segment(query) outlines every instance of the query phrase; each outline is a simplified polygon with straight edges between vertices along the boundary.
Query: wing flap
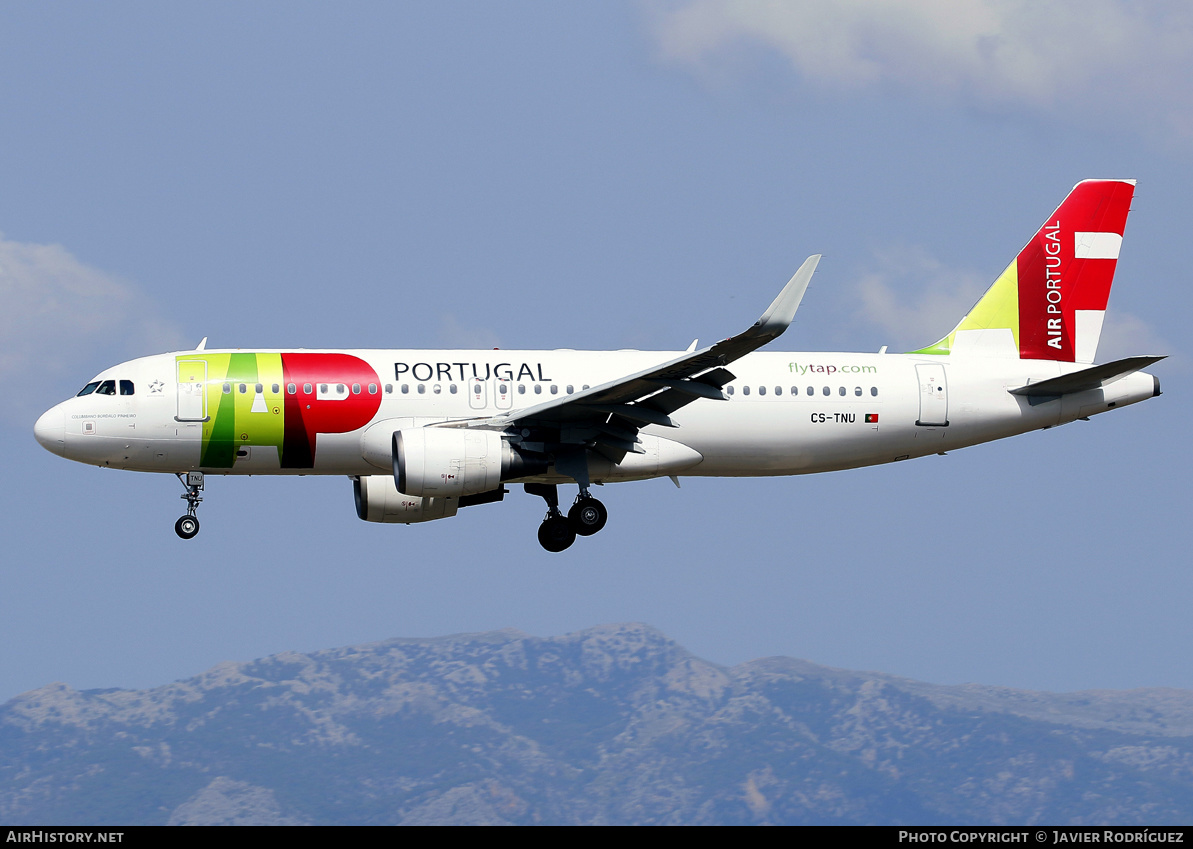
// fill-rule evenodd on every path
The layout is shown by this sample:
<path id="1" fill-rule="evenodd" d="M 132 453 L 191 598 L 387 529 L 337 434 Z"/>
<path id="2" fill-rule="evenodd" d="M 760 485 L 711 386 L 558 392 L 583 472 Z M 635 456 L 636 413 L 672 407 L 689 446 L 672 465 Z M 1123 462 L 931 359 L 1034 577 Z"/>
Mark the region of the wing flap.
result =
<path id="1" fill-rule="evenodd" d="M 643 404 L 589 404 L 584 406 L 595 412 L 610 414 L 636 423 L 640 426 L 650 424 L 673 428 L 678 426 L 667 415 L 651 407 L 647 402 Z"/>

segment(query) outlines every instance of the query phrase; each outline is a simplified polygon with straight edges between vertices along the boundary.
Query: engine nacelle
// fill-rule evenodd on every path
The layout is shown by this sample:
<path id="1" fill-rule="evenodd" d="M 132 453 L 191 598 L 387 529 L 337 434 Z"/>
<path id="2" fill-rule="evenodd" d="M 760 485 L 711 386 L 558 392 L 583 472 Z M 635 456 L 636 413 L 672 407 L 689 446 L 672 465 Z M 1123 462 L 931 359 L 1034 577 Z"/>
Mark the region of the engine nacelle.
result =
<path id="1" fill-rule="evenodd" d="M 392 444 L 393 473 L 397 491 L 411 496 L 430 497 L 464 497 L 499 490 L 503 481 L 547 471 L 547 458 L 525 455 L 501 437 L 499 432 L 476 429 L 424 427 L 420 428 L 403 428 L 393 433 Z"/>
<path id="2" fill-rule="evenodd" d="M 369 475 L 353 479 L 356 510 L 359 519 L 372 522 L 409 524 L 454 516 L 459 508 L 459 499 L 452 497 L 423 497 L 400 494 L 397 490 L 393 478 L 387 475 Z"/>

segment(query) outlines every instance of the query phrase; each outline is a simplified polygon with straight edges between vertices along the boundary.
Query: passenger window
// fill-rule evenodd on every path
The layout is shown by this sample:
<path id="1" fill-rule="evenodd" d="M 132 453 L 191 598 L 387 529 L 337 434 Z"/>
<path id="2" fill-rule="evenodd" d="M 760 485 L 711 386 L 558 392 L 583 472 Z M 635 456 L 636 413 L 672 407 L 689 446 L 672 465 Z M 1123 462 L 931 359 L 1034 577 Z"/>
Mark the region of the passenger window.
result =
<path id="1" fill-rule="evenodd" d="M 859 385 L 859 387 L 855 387 L 855 391 L 854 395 L 859 397 L 862 396 L 862 389 Z"/>
<path id="2" fill-rule="evenodd" d="M 98 381 L 89 383 L 82 389 L 78 392 L 76 397 L 80 397 L 88 395 L 95 391 L 100 384 Z"/>
<path id="3" fill-rule="evenodd" d="M 748 396 L 750 393 L 750 388 L 748 385 L 744 385 L 742 388 L 743 395 Z"/>
<path id="4" fill-rule="evenodd" d="M 308 383 L 304 383 L 303 388 L 303 394 L 311 394 L 313 389 L 312 384 Z"/>
<path id="5" fill-rule="evenodd" d="M 822 392 L 823 395 L 827 397 L 831 395 L 831 391 L 830 387 L 826 386 L 824 386 Z"/>
<path id="6" fill-rule="evenodd" d="M 518 393 L 521 394 L 525 394 L 526 389 L 524 384 L 519 384 L 517 388 Z"/>
<path id="7" fill-rule="evenodd" d="M 320 384 L 319 389 L 319 394 L 324 395 L 328 393 L 328 384 Z"/>
<path id="8" fill-rule="evenodd" d="M 354 383 L 351 388 L 352 394 L 360 394 L 361 388 L 360 384 Z"/>
<path id="9" fill-rule="evenodd" d="M 559 388 L 558 390 L 558 385 L 552 384 L 550 388 L 550 391 L 552 395 L 554 395 L 558 394 Z"/>
<path id="10" fill-rule="evenodd" d="M 794 397 L 798 397 L 799 393 L 799 387 L 793 386 L 790 391 L 790 394 Z"/>
<path id="11" fill-rule="evenodd" d="M 418 394 L 425 394 L 425 384 L 418 384 L 417 389 Z"/>
<path id="12" fill-rule="evenodd" d="M 500 383 L 499 388 L 500 394 L 504 397 L 507 393 L 508 388 L 506 383 Z"/>
<path id="13" fill-rule="evenodd" d="M 473 389 L 474 394 L 480 396 L 482 392 L 482 388 L 481 384 L 474 384 Z"/>
<path id="14" fill-rule="evenodd" d="M 275 395 L 279 393 L 280 389 L 279 384 L 271 384 L 271 393 Z"/>
<path id="15" fill-rule="evenodd" d="M 839 388 L 839 394 L 840 396 L 844 396 L 847 394 L 846 389 L 846 387 L 842 386 L 840 387 Z"/>
<path id="16" fill-rule="evenodd" d="M 346 390 L 346 386 L 342 383 L 336 385 L 336 390 L 337 394 L 344 394 Z"/>
<path id="17" fill-rule="evenodd" d="M 449 392 L 452 394 L 457 394 L 457 385 L 453 383 L 449 385 Z"/>
<path id="18" fill-rule="evenodd" d="M 134 394 L 134 385 L 132 381 L 122 379 L 119 382 L 120 394 L 130 396 Z"/>
<path id="19" fill-rule="evenodd" d="M 735 391 L 735 387 L 731 385 L 726 388 L 727 394 L 731 396 L 733 395 Z"/>
<path id="20" fill-rule="evenodd" d="M 878 395 L 878 391 L 877 387 L 873 386 L 872 386 L 870 390 L 870 394 L 875 397 Z"/>
<path id="21" fill-rule="evenodd" d="M 296 384 L 292 383 L 287 383 L 287 394 L 293 395 L 296 394 L 297 389 Z"/>
<path id="22" fill-rule="evenodd" d="M 232 390 L 231 387 L 231 383 L 226 382 L 222 384 L 222 388 L 223 394 L 230 394 Z"/>
<path id="23" fill-rule="evenodd" d="M 441 385 L 437 383 L 438 384 L 434 384 L 432 388 L 433 394 L 441 394 L 442 389 Z"/>
<path id="24" fill-rule="evenodd" d="M 781 395 L 782 393 L 782 387 L 778 386 L 776 386 L 774 391 L 776 395 Z"/>
<path id="25" fill-rule="evenodd" d="M 96 391 L 97 394 L 106 395 L 116 395 L 116 388 L 114 380 L 106 380 L 101 382 Z"/>
<path id="26" fill-rule="evenodd" d="M 238 388 L 240 394 L 245 394 L 247 391 L 247 387 L 245 383 L 240 383 Z"/>
<path id="27" fill-rule="evenodd" d="M 263 393 L 263 385 L 259 383 L 258 383 L 256 384 L 255 385 L 255 393 L 259 394 Z"/>
<path id="28" fill-rule="evenodd" d="M 574 393 L 574 389 L 573 385 L 567 385 L 566 389 L 566 393 L 570 395 Z"/>
<path id="29" fill-rule="evenodd" d="M 543 385 L 535 383 L 534 390 L 535 394 L 541 394 L 542 392 L 542 386 Z"/>
<path id="30" fill-rule="evenodd" d="M 376 384 L 370 383 L 368 386 L 368 392 L 371 396 L 377 394 L 378 388 Z"/>
<path id="31" fill-rule="evenodd" d="M 815 394 L 814 389 L 814 387 L 808 385 L 807 390 L 807 394 L 808 396 L 812 396 Z"/>
<path id="32" fill-rule="evenodd" d="M 392 384 L 384 384 L 384 390 L 385 394 L 392 394 L 393 388 Z"/>
<path id="33" fill-rule="evenodd" d="M 409 394 L 409 385 L 407 384 L 402 384 L 401 386 L 401 390 L 400 390 L 402 394 Z"/>
<path id="34" fill-rule="evenodd" d="M 759 395 L 763 395 L 763 397 L 766 393 L 766 387 L 761 385 L 758 389 L 758 391 Z"/>

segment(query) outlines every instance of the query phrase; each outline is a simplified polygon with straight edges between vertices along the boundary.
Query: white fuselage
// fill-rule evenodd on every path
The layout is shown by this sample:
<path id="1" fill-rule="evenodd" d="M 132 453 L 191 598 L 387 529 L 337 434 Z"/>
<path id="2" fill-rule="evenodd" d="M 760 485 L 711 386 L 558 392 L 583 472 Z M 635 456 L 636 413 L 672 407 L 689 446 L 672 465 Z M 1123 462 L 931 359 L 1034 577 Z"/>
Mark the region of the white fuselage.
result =
<path id="1" fill-rule="evenodd" d="M 56 405 L 37 422 L 37 439 L 54 453 L 84 463 L 131 470 L 174 473 L 375 475 L 391 473 L 390 436 L 401 427 L 498 416 L 610 381 L 681 355 L 677 352 L 355 350 L 299 352 L 190 351 L 144 357 L 103 371 L 94 381 L 114 381 L 116 394 L 89 393 Z M 672 414 L 675 428 L 649 425 L 640 432 L 645 454 L 629 454 L 621 464 L 593 464 L 593 482 L 649 478 L 663 475 L 752 476 L 804 474 L 872 465 L 932 454 L 1068 422 L 1149 398 L 1159 391 L 1152 376 L 1135 372 L 1102 388 L 1035 403 L 1007 391 L 1084 367 L 1052 361 L 1000 358 L 891 354 L 754 352 L 732 364 L 736 379 L 724 387 L 729 400 L 698 399 Z M 207 360 L 227 356 L 353 357 L 375 372 L 376 380 L 324 370 L 306 384 L 263 374 L 242 381 L 229 373 L 207 379 Z M 311 458 L 308 465 L 283 462 L 282 433 L 288 403 L 305 407 L 363 403 L 372 394 L 375 411 L 361 424 L 341 432 L 311 431 Z M 236 408 L 236 428 L 218 436 L 211 432 L 221 397 Z M 207 441 L 230 440 L 222 461 L 205 463 Z M 181 369 L 201 363 L 203 376 L 191 384 Z M 548 482 L 564 479 L 551 472 L 532 479 Z M 130 384 L 132 394 L 120 394 L 121 380 Z"/>

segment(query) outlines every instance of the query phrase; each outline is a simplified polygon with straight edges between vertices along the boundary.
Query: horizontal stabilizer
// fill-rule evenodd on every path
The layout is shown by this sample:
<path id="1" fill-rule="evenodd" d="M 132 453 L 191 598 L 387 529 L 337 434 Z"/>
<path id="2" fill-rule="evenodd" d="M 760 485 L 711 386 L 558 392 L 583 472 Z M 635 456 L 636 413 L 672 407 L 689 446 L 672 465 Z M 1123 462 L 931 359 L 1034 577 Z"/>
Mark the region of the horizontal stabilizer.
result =
<path id="1" fill-rule="evenodd" d="M 1132 357 L 1093 367 L 1010 390 L 1011 394 L 1032 398 L 1041 397 L 1053 397 L 1100 388 L 1165 358 L 1164 356 L 1140 356 Z"/>

